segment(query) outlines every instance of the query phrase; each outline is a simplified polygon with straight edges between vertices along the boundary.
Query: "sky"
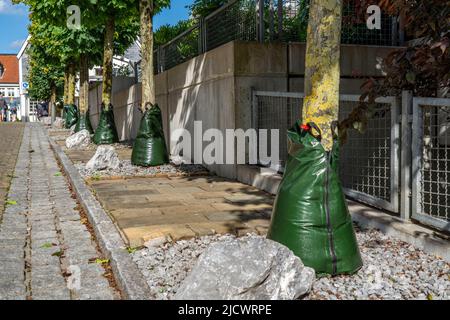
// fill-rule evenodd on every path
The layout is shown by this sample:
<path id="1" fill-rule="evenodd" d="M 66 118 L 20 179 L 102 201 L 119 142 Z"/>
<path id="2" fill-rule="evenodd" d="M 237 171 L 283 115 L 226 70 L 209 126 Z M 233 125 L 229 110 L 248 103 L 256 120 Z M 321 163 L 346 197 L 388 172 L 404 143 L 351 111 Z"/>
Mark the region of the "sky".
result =
<path id="1" fill-rule="evenodd" d="M 23 5 L 12 5 L 10 0 L 0 0 L 0 53 L 18 53 L 23 43 L 28 35 L 27 27 L 29 23 L 27 7 Z M 186 9 L 186 5 L 192 4 L 193 0 L 173 0 L 172 5 L 170 9 L 166 9 L 156 16 L 154 22 L 156 29 L 165 24 L 176 24 L 179 20 L 188 19 L 188 9 Z"/>

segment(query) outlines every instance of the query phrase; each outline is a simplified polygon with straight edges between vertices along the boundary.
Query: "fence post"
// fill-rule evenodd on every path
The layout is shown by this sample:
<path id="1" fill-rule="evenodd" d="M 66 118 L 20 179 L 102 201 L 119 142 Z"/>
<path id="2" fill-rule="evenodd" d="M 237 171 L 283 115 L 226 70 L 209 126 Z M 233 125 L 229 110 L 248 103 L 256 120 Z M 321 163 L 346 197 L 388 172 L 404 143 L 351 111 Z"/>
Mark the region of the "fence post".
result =
<path id="1" fill-rule="evenodd" d="M 283 17 L 283 0 L 278 0 L 277 6 L 278 24 L 278 40 L 280 40 L 281 42 L 283 35 L 283 22 L 284 24 Z"/>
<path id="2" fill-rule="evenodd" d="M 257 12 L 257 25 L 258 41 L 262 43 L 264 42 L 265 36 L 264 14 L 264 0 L 256 0 L 258 1 Z"/>
<path id="3" fill-rule="evenodd" d="M 413 103 L 413 95 L 411 91 L 402 91 L 402 105 L 401 128 L 402 131 L 401 136 L 401 204 L 400 208 L 401 218 L 404 220 L 410 220 L 411 215 L 412 201 L 412 149 L 411 151 L 412 143 L 412 135 L 411 126 Z"/>
<path id="4" fill-rule="evenodd" d="M 206 27 L 205 18 L 203 17 L 199 19 L 198 29 L 199 27 L 199 39 L 198 37 L 199 44 L 198 53 L 201 54 L 205 53 L 207 49 L 206 42 Z"/>

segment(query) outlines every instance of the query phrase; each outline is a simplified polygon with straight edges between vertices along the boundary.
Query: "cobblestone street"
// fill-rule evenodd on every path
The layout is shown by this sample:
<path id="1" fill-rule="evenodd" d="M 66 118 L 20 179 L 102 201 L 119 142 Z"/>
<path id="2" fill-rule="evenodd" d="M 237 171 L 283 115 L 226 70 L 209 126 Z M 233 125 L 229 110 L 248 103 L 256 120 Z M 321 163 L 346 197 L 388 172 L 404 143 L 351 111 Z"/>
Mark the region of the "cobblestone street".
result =
<path id="1" fill-rule="evenodd" d="M 122 298 L 113 284 L 111 273 L 106 266 L 108 262 L 104 258 L 86 225 L 87 221 L 80 213 L 77 202 L 73 198 L 66 179 L 60 171 L 43 128 L 39 125 L 27 124 L 24 130 L 21 146 L 19 142 L 20 129 L 14 127 L 15 133 L 3 135 L 3 131 L 8 131 L 8 127 L 0 126 L 2 132 L 2 146 L 1 163 L 5 163 L 3 157 L 14 158 L 14 150 L 4 154 L 3 145 L 20 147 L 14 174 L 12 179 L 2 220 L 0 226 L 0 299 L 25 299 L 34 300 L 61 299 L 65 300 L 74 299 L 88 300 L 93 299 L 117 299 Z M 2 175 L 2 188 L 5 180 Z"/>

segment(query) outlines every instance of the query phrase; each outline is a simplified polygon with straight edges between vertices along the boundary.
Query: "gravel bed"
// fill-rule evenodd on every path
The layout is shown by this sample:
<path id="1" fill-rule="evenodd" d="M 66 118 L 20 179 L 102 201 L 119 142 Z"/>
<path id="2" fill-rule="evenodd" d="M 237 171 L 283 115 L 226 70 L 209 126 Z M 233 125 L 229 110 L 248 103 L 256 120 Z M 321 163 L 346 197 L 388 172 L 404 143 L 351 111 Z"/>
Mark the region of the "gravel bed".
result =
<path id="1" fill-rule="evenodd" d="M 417 299 L 450 299 L 450 264 L 436 257 L 430 256 L 408 244 L 386 236 L 375 230 L 356 230 L 365 266 L 355 276 L 343 276 L 332 278 L 321 278 L 316 281 L 310 294 L 303 299 L 308 300 L 363 300 L 402 299 L 406 300 Z M 132 254 L 133 259 L 145 277 L 156 299 L 168 300 L 172 299 L 181 283 L 186 277 L 199 257 L 210 244 L 235 237 L 230 235 L 220 236 L 205 237 L 174 243 L 168 243 L 157 248 L 145 248 Z"/>
<path id="2" fill-rule="evenodd" d="M 194 165 L 182 164 L 180 165 L 170 164 L 148 168 L 132 165 L 130 160 L 121 160 L 119 168 L 115 169 L 109 169 L 98 171 L 90 170 L 86 169 L 85 164 L 81 163 L 75 165 L 82 177 L 89 178 L 97 177 L 96 178 L 120 176 L 126 177 L 137 176 L 141 177 L 144 176 L 154 176 L 162 174 L 167 174 L 183 176 L 193 175 L 203 173 L 207 174 L 207 170 L 201 165 Z"/>

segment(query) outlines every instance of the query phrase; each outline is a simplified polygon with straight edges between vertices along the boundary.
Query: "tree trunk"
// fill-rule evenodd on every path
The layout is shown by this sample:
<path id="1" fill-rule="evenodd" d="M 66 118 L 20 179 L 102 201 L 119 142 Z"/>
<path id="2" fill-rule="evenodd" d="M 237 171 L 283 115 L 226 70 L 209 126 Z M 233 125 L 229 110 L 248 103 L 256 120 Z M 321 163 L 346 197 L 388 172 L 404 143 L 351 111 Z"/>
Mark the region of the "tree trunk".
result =
<path id="1" fill-rule="evenodd" d="M 68 94 L 69 76 L 69 72 L 68 67 L 65 68 L 64 79 L 64 92 L 63 101 L 64 105 L 67 105 L 68 103 Z"/>
<path id="2" fill-rule="evenodd" d="M 114 16 L 110 16 L 106 23 L 106 27 L 104 43 L 103 71 L 102 96 L 102 101 L 105 105 L 106 109 L 111 102 L 112 92 L 112 83 L 113 61 L 115 22 Z"/>
<path id="3" fill-rule="evenodd" d="M 52 127 L 54 123 L 56 118 L 56 85 L 54 84 L 52 84 L 51 89 L 51 99 L 50 103 L 51 109 L 51 125 Z"/>
<path id="4" fill-rule="evenodd" d="M 83 116 L 84 115 L 88 109 L 89 105 L 89 66 L 88 59 L 89 59 L 87 55 L 83 54 L 80 58 L 80 85 L 79 106 L 80 112 Z"/>
<path id="5" fill-rule="evenodd" d="M 75 100 L 76 80 L 76 74 L 75 65 L 72 63 L 71 62 L 69 66 L 68 83 L 68 89 L 67 87 L 68 93 L 67 100 L 67 104 L 75 104 Z"/>
<path id="6" fill-rule="evenodd" d="M 142 80 L 142 111 L 148 103 L 155 104 L 156 100 L 154 76 L 154 63 L 153 48 L 154 44 L 153 35 L 153 21 L 154 7 L 153 0 L 140 0 L 140 23 L 142 62 L 141 60 Z"/>
<path id="7" fill-rule="evenodd" d="M 331 128 L 332 122 L 338 120 L 339 104 L 340 60 L 341 27 L 342 21 L 342 0 L 311 0 L 309 18 L 307 42 L 305 74 L 305 96 L 303 110 L 303 123 L 313 122 L 322 130 L 322 143 L 326 151 L 330 151 L 333 146 L 333 136 Z"/>

